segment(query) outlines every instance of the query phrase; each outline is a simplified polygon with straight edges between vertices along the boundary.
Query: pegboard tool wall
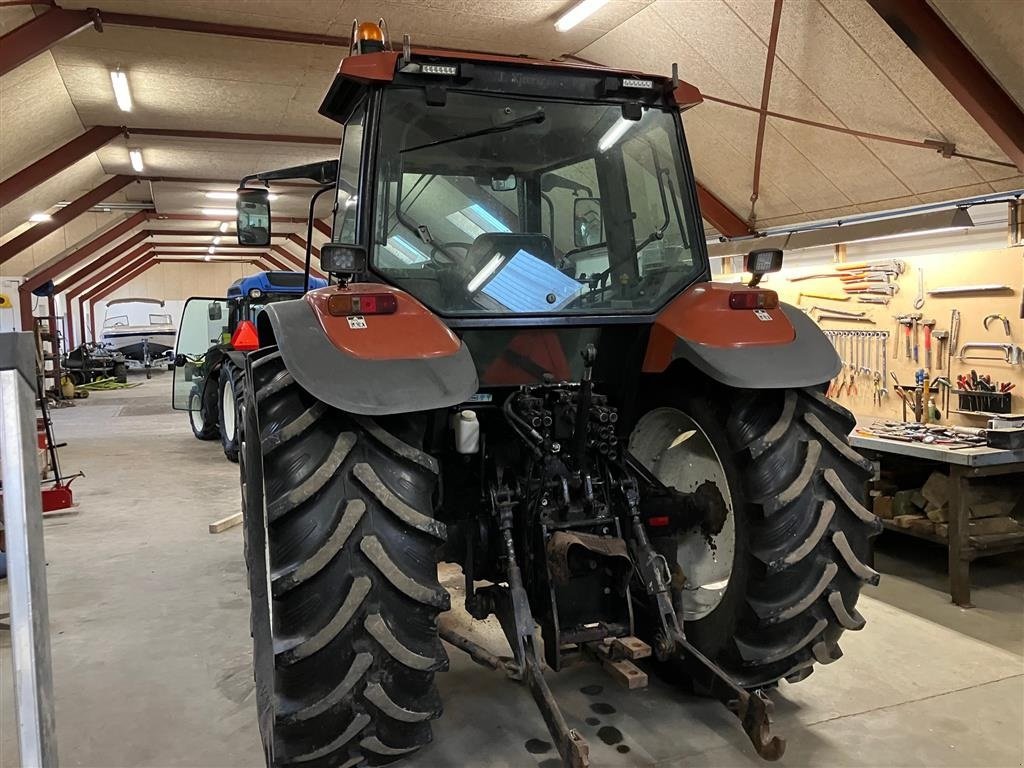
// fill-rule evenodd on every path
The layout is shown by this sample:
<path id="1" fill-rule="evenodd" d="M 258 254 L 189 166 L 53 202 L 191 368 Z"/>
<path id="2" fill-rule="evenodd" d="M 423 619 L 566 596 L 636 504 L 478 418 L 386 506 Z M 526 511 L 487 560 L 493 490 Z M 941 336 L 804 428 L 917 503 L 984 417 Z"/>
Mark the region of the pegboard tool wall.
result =
<path id="1" fill-rule="evenodd" d="M 899 257 L 906 265 L 906 271 L 895 280 L 900 289 L 887 306 L 859 303 L 855 294 L 847 302 L 801 296 L 803 292 L 843 295 L 843 283 L 837 278 L 819 278 L 790 282 L 789 277 L 830 272 L 835 265 L 828 264 L 783 271 L 765 278 L 763 286 L 778 292 L 781 300 L 805 309 L 816 306 L 854 312 L 865 311 L 875 324 L 840 320 L 824 320 L 818 324 L 825 330 L 889 331 L 887 369 L 895 372 L 901 384 L 913 384 L 915 371 L 924 367 L 924 328 L 918 328 L 919 364 L 906 359 L 902 327 L 898 329 L 894 316 L 920 312 L 927 319 L 935 319 L 934 330 L 949 330 L 952 309 L 959 309 L 961 315 L 959 345 L 971 342 L 1005 342 L 1024 346 L 1024 320 L 1020 319 L 1024 271 L 1024 248 L 1014 247 L 994 251 L 968 252 L 957 255 Z M 1024 412 L 1024 366 L 1006 364 L 999 352 L 988 350 L 977 354 L 994 357 L 993 361 L 971 360 L 961 362 L 954 356 L 949 374 L 955 387 L 958 374 L 969 374 L 973 368 L 979 374 L 990 374 L 993 381 L 1014 382 L 1010 410 L 1014 413 Z M 873 404 L 874 388 L 871 375 L 861 375 L 857 380 L 857 393 L 852 395 L 845 391 L 835 399 L 863 419 L 902 419 L 902 401 L 894 394 L 891 376 L 886 384 L 889 393 L 880 406 Z M 1005 283 L 1013 293 L 928 296 L 926 291 L 940 287 Z M 957 414 L 958 400 L 955 394 L 950 394 L 950 414 L 943 412 L 941 423 L 984 427 L 985 418 Z M 937 358 L 937 342 L 933 340 L 931 379 L 946 372 L 945 352 L 941 363 Z M 925 301 L 920 311 L 913 308 L 918 292 L 918 268 L 924 269 Z M 1000 313 L 1009 319 L 1011 336 L 1006 338 L 1001 320 L 990 321 L 987 331 L 983 326 L 984 317 Z M 899 358 L 893 358 L 894 344 L 899 344 Z M 942 411 L 941 397 L 935 400 Z M 908 411 L 908 419 L 913 420 L 912 411 Z"/>

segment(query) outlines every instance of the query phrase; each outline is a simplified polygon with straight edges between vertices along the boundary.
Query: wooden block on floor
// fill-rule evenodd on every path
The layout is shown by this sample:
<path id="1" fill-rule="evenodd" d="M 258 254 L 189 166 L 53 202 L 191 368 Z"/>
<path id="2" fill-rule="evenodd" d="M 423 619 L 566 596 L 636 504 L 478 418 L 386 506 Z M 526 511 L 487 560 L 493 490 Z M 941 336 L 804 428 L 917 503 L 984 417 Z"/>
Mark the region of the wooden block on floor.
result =
<path id="1" fill-rule="evenodd" d="M 215 534 L 220 533 L 241 524 L 243 519 L 241 510 L 227 517 L 213 522 L 209 524 L 208 529 L 210 534 Z"/>
<path id="2" fill-rule="evenodd" d="M 628 689 L 636 689 L 648 687 L 648 677 L 646 673 L 630 661 L 626 659 L 618 660 L 604 659 L 603 665 L 606 672 L 618 683 Z"/>
<path id="3" fill-rule="evenodd" d="M 908 529 L 912 526 L 914 521 L 926 519 L 922 515 L 916 514 L 902 514 L 900 515 L 896 515 L 893 519 L 894 524 L 901 528 Z"/>
<path id="4" fill-rule="evenodd" d="M 613 652 L 616 656 L 632 660 L 646 658 L 651 656 L 652 650 L 650 646 L 635 636 L 627 636 L 629 637 L 616 638 L 612 644 Z"/>

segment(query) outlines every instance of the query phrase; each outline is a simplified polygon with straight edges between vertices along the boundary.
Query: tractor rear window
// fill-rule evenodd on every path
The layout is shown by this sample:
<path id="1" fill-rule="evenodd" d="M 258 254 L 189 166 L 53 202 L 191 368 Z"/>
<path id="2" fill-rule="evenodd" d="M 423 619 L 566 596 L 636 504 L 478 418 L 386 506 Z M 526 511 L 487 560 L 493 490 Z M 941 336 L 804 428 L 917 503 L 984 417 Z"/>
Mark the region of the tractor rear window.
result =
<path id="1" fill-rule="evenodd" d="M 620 105 L 530 100 L 449 91 L 445 106 L 428 106 L 422 89 L 397 88 L 386 91 L 382 105 L 373 269 L 443 315 L 648 313 L 656 309 L 701 274 L 704 267 L 692 246 L 692 213 L 687 208 L 677 113 L 645 108 L 638 120 L 625 119 Z"/>

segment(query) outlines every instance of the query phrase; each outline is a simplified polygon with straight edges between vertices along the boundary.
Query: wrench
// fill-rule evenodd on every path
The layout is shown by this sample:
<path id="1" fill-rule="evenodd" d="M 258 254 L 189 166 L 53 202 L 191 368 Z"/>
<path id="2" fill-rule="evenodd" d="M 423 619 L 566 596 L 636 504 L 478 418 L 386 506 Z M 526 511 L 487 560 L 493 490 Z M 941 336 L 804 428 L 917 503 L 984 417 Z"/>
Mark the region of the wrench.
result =
<path id="1" fill-rule="evenodd" d="M 881 332 L 882 336 L 882 354 L 881 358 L 882 366 L 882 384 L 881 393 L 883 397 L 887 397 L 889 393 L 886 385 L 888 379 L 886 345 L 887 347 L 888 332 Z"/>
<path id="2" fill-rule="evenodd" d="M 914 302 L 914 308 L 920 310 L 923 306 L 925 301 L 924 272 L 922 267 L 918 267 L 918 295 Z"/>

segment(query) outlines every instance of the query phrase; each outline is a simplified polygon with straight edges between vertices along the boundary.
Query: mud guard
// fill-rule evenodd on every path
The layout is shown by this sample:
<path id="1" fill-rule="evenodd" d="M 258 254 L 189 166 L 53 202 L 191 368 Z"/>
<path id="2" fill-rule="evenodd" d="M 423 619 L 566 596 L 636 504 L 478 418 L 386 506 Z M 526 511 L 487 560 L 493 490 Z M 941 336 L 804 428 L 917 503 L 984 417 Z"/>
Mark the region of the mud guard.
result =
<path id="1" fill-rule="evenodd" d="M 644 371 L 650 373 L 663 372 L 673 360 L 682 358 L 719 383 L 736 388 L 755 389 L 801 388 L 822 385 L 835 377 L 841 369 L 841 361 L 835 349 L 812 319 L 792 305 L 780 303 L 779 307 L 758 313 L 728 309 L 728 294 L 738 286 L 706 283 L 681 295 L 656 322 L 644 364 Z"/>
<path id="2" fill-rule="evenodd" d="M 453 354 L 413 358 L 361 357 L 347 353 L 330 339 L 308 298 L 270 304 L 265 311 L 273 329 L 285 365 L 298 384 L 320 400 L 340 410 L 359 415 L 377 416 L 449 407 L 466 401 L 478 388 L 476 369 L 468 349 L 459 341 Z M 395 322 L 397 316 L 371 318 L 369 324 Z M 447 333 L 446 328 L 437 320 L 438 328 Z M 360 330 L 370 338 L 370 330 Z"/>

